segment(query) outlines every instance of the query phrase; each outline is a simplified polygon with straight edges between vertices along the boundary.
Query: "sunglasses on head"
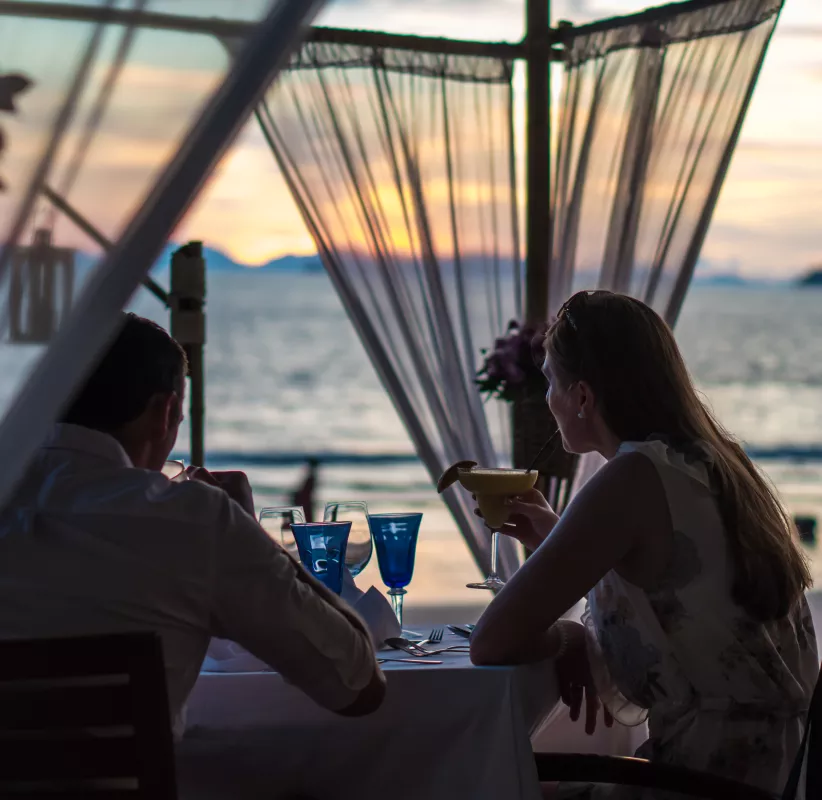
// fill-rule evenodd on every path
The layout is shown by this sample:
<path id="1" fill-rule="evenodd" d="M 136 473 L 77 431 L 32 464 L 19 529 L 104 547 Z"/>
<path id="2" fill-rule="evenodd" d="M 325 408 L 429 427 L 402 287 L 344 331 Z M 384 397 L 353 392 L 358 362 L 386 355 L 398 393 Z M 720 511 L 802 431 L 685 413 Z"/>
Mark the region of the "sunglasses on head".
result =
<path id="1" fill-rule="evenodd" d="M 589 298 L 598 295 L 609 295 L 614 294 L 607 290 L 584 290 L 576 293 L 569 298 L 561 307 L 557 315 L 557 320 L 565 318 L 575 332 L 579 332 L 578 323 L 578 318 L 581 308 Z"/>

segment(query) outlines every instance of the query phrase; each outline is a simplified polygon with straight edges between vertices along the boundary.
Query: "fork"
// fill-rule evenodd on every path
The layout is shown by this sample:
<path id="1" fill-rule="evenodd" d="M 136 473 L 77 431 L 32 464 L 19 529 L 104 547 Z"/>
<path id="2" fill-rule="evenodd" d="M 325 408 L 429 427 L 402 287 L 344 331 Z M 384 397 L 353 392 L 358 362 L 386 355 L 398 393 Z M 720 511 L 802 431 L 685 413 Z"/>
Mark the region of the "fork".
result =
<path id="1" fill-rule="evenodd" d="M 386 644 L 395 649 L 403 651 L 413 656 L 421 658 L 430 656 L 445 652 L 457 650 L 468 651 L 468 645 L 453 645 L 446 647 L 433 650 L 427 650 L 408 640 L 397 637 L 386 638 Z"/>
<path id="2" fill-rule="evenodd" d="M 419 645 L 401 637 L 390 637 L 385 640 L 386 644 L 395 649 L 403 651 L 418 657 L 428 655 L 428 651 L 427 651 Z"/>
<path id="3" fill-rule="evenodd" d="M 438 643 L 442 641 L 443 633 L 443 628 L 434 628 L 429 635 L 429 637 L 415 643 L 416 645 L 421 646 L 428 644 L 434 644 Z"/>

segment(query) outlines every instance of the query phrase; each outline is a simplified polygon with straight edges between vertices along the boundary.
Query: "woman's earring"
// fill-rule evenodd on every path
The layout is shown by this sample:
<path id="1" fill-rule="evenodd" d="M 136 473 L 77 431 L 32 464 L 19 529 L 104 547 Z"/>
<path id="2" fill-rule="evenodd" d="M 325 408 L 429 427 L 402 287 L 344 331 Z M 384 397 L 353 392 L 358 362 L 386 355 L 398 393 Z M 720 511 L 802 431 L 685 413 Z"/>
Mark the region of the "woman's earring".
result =
<path id="1" fill-rule="evenodd" d="M 578 416 L 579 419 L 584 419 L 585 416 L 583 411 L 579 411 L 577 416 Z"/>

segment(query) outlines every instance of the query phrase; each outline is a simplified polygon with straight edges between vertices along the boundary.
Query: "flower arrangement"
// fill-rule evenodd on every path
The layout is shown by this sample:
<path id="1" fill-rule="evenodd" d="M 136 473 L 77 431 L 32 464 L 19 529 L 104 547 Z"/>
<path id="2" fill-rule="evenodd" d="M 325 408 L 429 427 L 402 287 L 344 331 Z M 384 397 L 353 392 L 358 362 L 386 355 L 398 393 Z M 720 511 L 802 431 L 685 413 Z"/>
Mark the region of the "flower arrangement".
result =
<path id="1" fill-rule="evenodd" d="M 545 379 L 541 371 L 543 356 L 542 343 L 549 324 L 543 323 L 537 326 L 523 325 L 513 319 L 509 324 L 505 336 L 496 339 L 492 350 L 485 349 L 481 350 L 484 361 L 476 377 L 476 383 L 480 392 L 488 398 L 497 398 L 507 402 L 512 402 L 526 395 L 545 390 Z"/>

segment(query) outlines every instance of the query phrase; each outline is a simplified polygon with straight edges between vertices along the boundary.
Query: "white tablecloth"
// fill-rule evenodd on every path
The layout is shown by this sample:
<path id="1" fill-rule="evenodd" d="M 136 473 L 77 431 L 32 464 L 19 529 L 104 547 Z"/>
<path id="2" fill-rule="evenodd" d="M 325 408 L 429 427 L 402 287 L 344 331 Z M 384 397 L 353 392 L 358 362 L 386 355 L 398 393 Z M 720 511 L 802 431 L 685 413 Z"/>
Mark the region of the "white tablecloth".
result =
<path id="1" fill-rule="evenodd" d="M 267 800 L 296 793 L 320 800 L 367 800 L 390 797 L 394 800 L 457 800 L 464 797 L 474 800 L 537 800 L 540 796 L 529 735 L 558 703 L 555 676 L 551 662 L 515 668 L 476 668 L 464 653 L 436 655 L 443 665 L 384 664 L 389 689 L 383 706 L 373 715 L 356 719 L 342 718 L 323 710 L 273 672 L 202 673 L 188 701 L 186 736 L 178 746 L 178 782 L 181 800 Z M 463 641 L 449 634 L 446 644 Z M 397 650 L 380 655 L 405 657 Z"/>

